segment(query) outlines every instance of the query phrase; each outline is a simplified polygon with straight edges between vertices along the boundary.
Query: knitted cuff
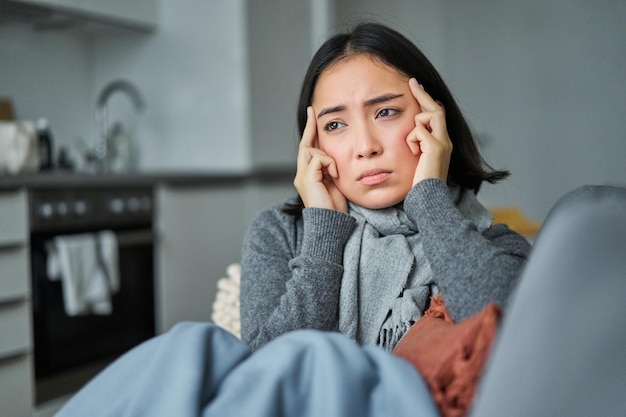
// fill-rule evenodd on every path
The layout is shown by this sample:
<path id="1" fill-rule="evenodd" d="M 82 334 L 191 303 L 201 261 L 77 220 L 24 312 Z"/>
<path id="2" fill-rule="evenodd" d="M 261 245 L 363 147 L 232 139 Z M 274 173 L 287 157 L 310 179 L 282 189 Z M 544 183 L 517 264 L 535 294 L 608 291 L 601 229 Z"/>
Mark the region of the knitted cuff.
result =
<path id="1" fill-rule="evenodd" d="M 450 216 L 455 210 L 455 206 L 450 197 L 448 187 L 445 182 L 439 179 L 427 179 L 419 182 L 413 187 L 405 199 L 404 208 L 410 218 L 420 223 L 426 222 L 426 224 L 436 224 L 442 221 L 448 221 Z"/>
<path id="2" fill-rule="evenodd" d="M 312 208 L 305 208 L 302 213 L 304 224 L 304 234 L 302 244 L 301 256 L 323 259 L 333 263 L 342 264 L 344 246 L 352 232 L 356 224 L 356 220 L 346 213 L 328 209 Z"/>

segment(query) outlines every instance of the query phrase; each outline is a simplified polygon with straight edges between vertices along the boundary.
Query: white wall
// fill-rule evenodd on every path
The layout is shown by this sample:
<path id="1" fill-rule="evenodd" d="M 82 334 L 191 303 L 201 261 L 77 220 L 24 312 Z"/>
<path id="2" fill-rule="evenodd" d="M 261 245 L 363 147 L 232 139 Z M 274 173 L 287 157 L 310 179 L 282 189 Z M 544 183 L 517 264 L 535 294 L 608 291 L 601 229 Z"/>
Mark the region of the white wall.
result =
<path id="1" fill-rule="evenodd" d="M 331 0 L 270 0 L 262 3 L 251 0 L 184 0 L 159 0 L 160 20 L 155 33 L 136 33 L 118 29 L 78 31 L 59 30 L 35 33 L 26 25 L 7 34 L 7 54 L 13 51 L 21 55 L 17 63 L 6 70 L 0 80 L 11 84 L 25 65 L 36 61 L 37 71 L 25 70 L 24 83 L 39 79 L 55 87 L 40 92 L 19 84 L 13 89 L 0 88 L 0 93 L 11 94 L 23 107 L 39 93 L 48 99 L 39 111 L 50 114 L 55 134 L 70 143 L 78 136 L 91 145 L 93 139 L 92 124 L 98 92 L 114 79 L 126 79 L 138 87 L 148 105 L 144 112 L 136 114 L 130 100 L 122 94 L 113 94 L 108 105 L 110 121 L 121 120 L 132 132 L 140 147 L 139 166 L 145 171 L 196 171 L 239 172 L 257 168 L 294 167 L 297 146 L 296 105 L 299 86 L 315 44 L 325 33 Z M 37 49 L 23 48 L 22 32 L 46 45 L 45 55 Z M 84 82 L 73 85 L 69 95 L 60 91 L 57 80 L 64 77 Z M 75 113 L 65 112 L 58 118 L 50 108 L 50 100 L 58 101 L 57 107 L 81 109 Z M 64 49 L 73 53 L 70 60 L 62 58 Z M 23 112 L 26 119 L 34 112 Z"/>
<path id="2" fill-rule="evenodd" d="M 225 171 L 240 171 L 248 169 L 250 164 L 245 9 L 245 0 L 184 0 L 161 0 L 159 29 L 150 36 L 128 36 L 124 34 L 100 37 L 94 43 L 95 84 L 98 89 L 115 78 L 125 78 L 137 85 L 146 99 L 148 109 L 136 119 L 137 138 L 142 150 L 141 167 L 146 170 Z M 129 101 L 122 96 L 117 101 Z"/>
<path id="3" fill-rule="evenodd" d="M 605 0 L 591 2 L 580 0 L 528 1 L 524 2 L 481 0 L 478 7 L 459 2 L 449 11 L 446 26 L 457 27 L 458 33 L 447 38 L 446 68 L 453 88 L 459 95 L 477 130 L 486 134 L 489 141 L 485 147 L 487 156 L 494 165 L 507 167 L 513 174 L 511 180 L 486 192 L 485 200 L 519 203 L 532 216 L 542 219 L 557 198 L 574 187 L 588 183 L 626 183 L 626 133 L 622 122 L 626 105 L 626 82 L 623 77 L 626 66 L 626 2 Z"/>
<path id="4" fill-rule="evenodd" d="M 525 0 L 422 1 L 392 0 L 383 2 L 368 0 L 337 0 L 337 23 L 374 16 L 404 32 L 422 48 L 442 74 L 475 130 L 481 137 L 486 158 L 494 167 L 512 170 L 511 179 L 494 186 L 485 187 L 479 196 L 488 205 L 518 205 L 531 217 L 541 221 L 558 197 L 576 186 L 589 183 L 626 183 L 626 134 L 622 123 L 626 100 L 626 82 L 623 74 L 626 67 L 626 2 L 605 0 L 591 2 L 583 0 Z"/>
<path id="5" fill-rule="evenodd" d="M 160 0 L 160 20 L 158 30 L 153 33 L 136 33 L 120 29 L 86 28 L 72 28 L 37 31 L 30 21 L 0 18 L 0 96 L 12 97 L 18 118 L 29 120 L 44 116 L 50 119 L 57 144 L 71 145 L 83 152 L 93 143 L 93 122 L 98 92 L 110 81 L 120 78 L 128 79 L 139 88 L 147 103 L 146 111 L 136 116 L 129 99 L 122 94 L 114 94 L 110 101 L 110 120 L 123 120 L 132 130 L 141 147 L 140 166 L 143 170 L 210 171 L 244 171 L 250 168 L 249 105 L 247 78 L 246 13 L 245 0 Z"/>
<path id="6" fill-rule="evenodd" d="M 89 62 L 86 58 L 89 53 L 89 40 L 64 31 L 35 31 L 31 25 L 17 21 L 0 19 L 0 96 L 11 97 L 16 117 L 23 120 L 35 120 L 40 117 L 48 118 L 54 133 L 55 142 L 65 145 L 86 141 L 91 142 L 91 129 L 92 111 L 88 104 L 88 92 L 92 81 Z"/>

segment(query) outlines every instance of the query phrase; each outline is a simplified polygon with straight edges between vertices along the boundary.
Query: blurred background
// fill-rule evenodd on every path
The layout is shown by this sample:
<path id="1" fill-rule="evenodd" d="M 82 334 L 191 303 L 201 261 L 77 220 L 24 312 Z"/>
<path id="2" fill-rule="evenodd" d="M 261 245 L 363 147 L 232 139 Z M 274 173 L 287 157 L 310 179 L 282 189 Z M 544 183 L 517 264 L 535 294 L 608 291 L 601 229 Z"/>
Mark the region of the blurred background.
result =
<path id="1" fill-rule="evenodd" d="M 626 184 L 626 134 L 622 125 L 626 108 L 626 0 L 384 0 L 0 0 L 0 335 L 0 402 L 5 416 L 51 416 L 71 394 L 120 353 L 181 321 L 215 321 L 213 306 L 220 278 L 236 269 L 246 228 L 257 210 L 292 196 L 297 144 L 296 107 L 301 81 L 313 52 L 330 35 L 366 20 L 378 21 L 399 30 L 420 47 L 439 70 L 468 119 L 487 161 L 495 168 L 511 170 L 511 179 L 482 189 L 478 196 L 489 209 L 515 207 L 527 218 L 524 235 L 531 240 L 556 199 L 581 184 Z M 48 267 L 56 256 L 50 243 L 82 241 L 72 261 L 94 260 L 94 234 L 114 231 L 120 260 L 109 259 L 106 266 L 119 271 L 121 291 L 104 294 L 113 304 L 108 314 L 68 315 L 66 289 Z M 50 131 L 34 130 L 46 118 Z M 52 166 L 46 163 L 47 149 L 51 149 Z"/>
<path id="2" fill-rule="evenodd" d="M 295 105 L 302 76 L 312 52 L 328 35 L 361 20 L 377 20 L 400 30 L 418 44 L 441 72 L 477 134 L 487 161 L 495 167 L 512 170 L 511 180 L 494 187 L 486 187 L 479 197 L 488 205 L 517 205 L 532 219 L 541 220 L 558 197 L 576 185 L 626 181 L 626 139 L 622 123 L 626 102 L 626 84 L 623 75 L 626 64 L 626 2 L 621 0 L 555 0 L 551 1 L 475 0 L 389 0 L 384 2 L 365 0 L 212 0 L 158 0 L 158 15 L 138 31 L 122 19 L 107 25 L 88 25 L 76 20 L 46 19 L 2 11 L 0 22 L 0 96 L 10 97 L 19 119 L 49 118 L 57 143 L 80 148 L 92 142 L 93 114 L 99 91 L 113 79 L 129 79 L 142 93 L 147 103 L 145 112 L 131 120 L 140 149 L 139 167 L 147 171 L 216 171 L 243 172 L 262 167 L 293 167 L 296 146 Z M 130 104 L 126 97 L 112 97 L 111 109 L 127 115 Z"/>

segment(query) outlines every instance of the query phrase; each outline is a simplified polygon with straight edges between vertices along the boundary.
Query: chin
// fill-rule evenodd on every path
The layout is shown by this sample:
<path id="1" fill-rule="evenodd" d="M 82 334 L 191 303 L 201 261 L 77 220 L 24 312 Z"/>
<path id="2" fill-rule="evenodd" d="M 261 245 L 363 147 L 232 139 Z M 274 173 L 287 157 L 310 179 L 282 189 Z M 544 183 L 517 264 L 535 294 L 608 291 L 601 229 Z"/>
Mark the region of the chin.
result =
<path id="1" fill-rule="evenodd" d="M 407 194 L 403 194 L 400 196 L 369 196 L 365 198 L 360 198 L 350 199 L 353 203 L 369 209 L 382 209 L 392 207 L 397 205 L 403 202 Z"/>

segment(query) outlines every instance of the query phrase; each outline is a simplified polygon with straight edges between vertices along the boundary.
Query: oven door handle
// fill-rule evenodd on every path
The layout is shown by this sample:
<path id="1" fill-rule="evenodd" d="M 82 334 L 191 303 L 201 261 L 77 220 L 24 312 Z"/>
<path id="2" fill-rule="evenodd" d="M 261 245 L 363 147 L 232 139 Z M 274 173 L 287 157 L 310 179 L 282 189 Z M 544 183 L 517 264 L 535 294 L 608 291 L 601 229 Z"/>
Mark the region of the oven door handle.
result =
<path id="1" fill-rule="evenodd" d="M 152 244 L 155 239 L 154 232 L 149 229 L 140 229 L 142 230 L 120 231 L 116 231 L 116 235 L 117 241 L 119 247 L 126 247 L 142 245 Z"/>

